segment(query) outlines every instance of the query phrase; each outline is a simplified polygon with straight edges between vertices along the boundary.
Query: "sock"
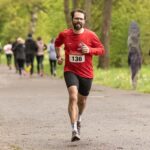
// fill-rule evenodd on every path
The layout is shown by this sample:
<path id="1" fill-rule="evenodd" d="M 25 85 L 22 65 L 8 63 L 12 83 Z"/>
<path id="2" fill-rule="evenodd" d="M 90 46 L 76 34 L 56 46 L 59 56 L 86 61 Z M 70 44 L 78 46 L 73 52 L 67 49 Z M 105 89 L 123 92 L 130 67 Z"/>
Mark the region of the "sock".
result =
<path id="1" fill-rule="evenodd" d="M 77 122 L 73 123 L 72 124 L 72 131 L 77 131 Z"/>

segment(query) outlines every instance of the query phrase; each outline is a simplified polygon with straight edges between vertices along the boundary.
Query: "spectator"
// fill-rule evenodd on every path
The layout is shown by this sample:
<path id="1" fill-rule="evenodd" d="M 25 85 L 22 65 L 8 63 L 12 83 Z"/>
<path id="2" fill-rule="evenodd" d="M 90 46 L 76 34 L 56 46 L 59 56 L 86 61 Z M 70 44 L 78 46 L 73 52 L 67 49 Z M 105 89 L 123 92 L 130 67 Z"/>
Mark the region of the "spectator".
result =
<path id="1" fill-rule="evenodd" d="M 18 66 L 16 56 L 16 50 L 17 42 L 17 38 L 12 44 L 12 48 L 14 59 L 14 65 L 16 70 L 16 74 L 18 71 Z"/>

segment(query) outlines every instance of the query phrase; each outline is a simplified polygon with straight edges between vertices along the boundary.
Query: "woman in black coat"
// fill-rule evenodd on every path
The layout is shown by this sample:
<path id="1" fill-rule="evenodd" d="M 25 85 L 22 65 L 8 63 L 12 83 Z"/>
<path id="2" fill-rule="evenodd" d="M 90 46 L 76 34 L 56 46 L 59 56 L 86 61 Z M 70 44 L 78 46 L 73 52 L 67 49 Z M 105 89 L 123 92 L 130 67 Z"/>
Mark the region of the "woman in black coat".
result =
<path id="1" fill-rule="evenodd" d="M 17 44 L 15 49 L 16 51 L 16 58 L 18 66 L 19 73 L 20 75 L 24 74 L 25 75 L 24 67 L 25 61 L 25 47 L 24 40 L 23 39 L 19 37 L 17 40 Z"/>

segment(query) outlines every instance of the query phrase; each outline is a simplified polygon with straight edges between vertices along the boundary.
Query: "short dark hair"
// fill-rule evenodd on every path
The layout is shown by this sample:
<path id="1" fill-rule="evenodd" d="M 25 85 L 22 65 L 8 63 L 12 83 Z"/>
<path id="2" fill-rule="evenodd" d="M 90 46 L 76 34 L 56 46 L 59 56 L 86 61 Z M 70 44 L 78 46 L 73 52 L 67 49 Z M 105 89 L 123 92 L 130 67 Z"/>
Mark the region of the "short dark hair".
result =
<path id="1" fill-rule="evenodd" d="M 86 12 L 84 10 L 80 9 L 76 9 L 72 11 L 71 14 L 71 18 L 73 19 L 74 18 L 74 14 L 77 12 L 84 14 L 84 18 L 86 21 Z"/>
<path id="2" fill-rule="evenodd" d="M 28 37 L 32 37 L 32 34 L 30 33 L 28 33 Z"/>

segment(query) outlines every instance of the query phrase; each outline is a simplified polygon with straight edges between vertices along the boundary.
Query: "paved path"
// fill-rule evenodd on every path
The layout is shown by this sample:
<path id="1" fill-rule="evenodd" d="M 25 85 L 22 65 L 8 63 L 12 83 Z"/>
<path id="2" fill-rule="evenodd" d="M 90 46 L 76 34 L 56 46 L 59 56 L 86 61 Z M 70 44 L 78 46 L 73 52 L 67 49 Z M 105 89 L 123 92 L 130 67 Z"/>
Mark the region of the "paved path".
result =
<path id="1" fill-rule="evenodd" d="M 71 133 L 71 129 L 67 112 L 67 91 L 63 80 L 57 79 L 53 79 L 49 77 L 40 78 L 35 76 L 32 78 L 19 78 L 17 74 L 14 73 L 14 70 L 8 70 L 5 66 L 0 66 L 0 150 L 150 150 L 150 94 L 141 94 L 131 91 L 114 90 L 114 89 L 93 85 L 91 93 L 88 100 L 88 104 L 83 117 L 81 136 L 81 141 L 74 143 L 70 143 Z"/>

